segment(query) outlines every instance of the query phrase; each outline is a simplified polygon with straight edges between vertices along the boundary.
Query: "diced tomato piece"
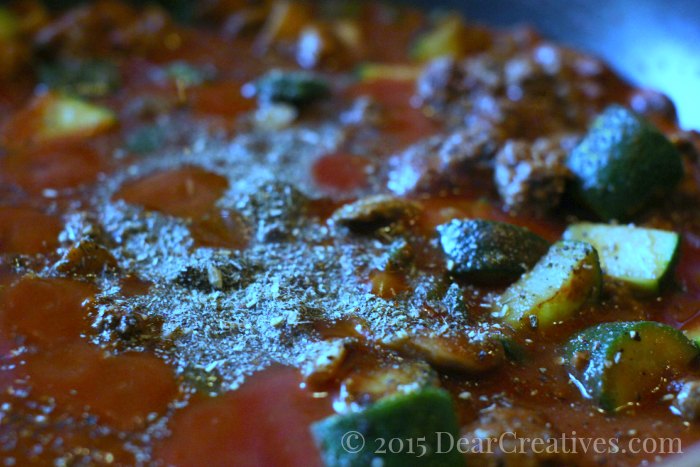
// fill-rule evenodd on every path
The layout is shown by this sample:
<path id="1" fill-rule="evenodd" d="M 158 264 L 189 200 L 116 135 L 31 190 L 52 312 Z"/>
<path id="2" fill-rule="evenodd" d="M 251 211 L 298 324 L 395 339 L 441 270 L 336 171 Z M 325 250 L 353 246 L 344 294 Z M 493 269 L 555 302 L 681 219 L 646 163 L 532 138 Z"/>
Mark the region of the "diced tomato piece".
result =
<path id="1" fill-rule="evenodd" d="M 120 291 L 123 296 L 130 297 L 147 294 L 151 286 L 151 283 L 132 275 L 128 275 L 120 278 Z"/>
<path id="2" fill-rule="evenodd" d="M 244 221 L 240 216 L 233 212 L 225 210 L 213 210 L 197 220 L 190 226 L 190 230 L 197 245 L 207 247 L 241 249 L 246 245 L 248 239 L 247 228 Z"/>
<path id="3" fill-rule="evenodd" d="M 74 143 L 72 144 L 57 144 L 47 145 L 13 153 L 2 162 L 9 180 L 15 183 L 31 193 L 40 193 L 47 189 L 63 190 L 94 182 L 100 173 L 108 171 L 108 163 L 92 149 L 83 144 Z"/>
<path id="4" fill-rule="evenodd" d="M 374 271 L 370 274 L 371 288 L 371 292 L 375 295 L 385 299 L 390 299 L 403 292 L 409 289 L 409 285 L 401 274 L 385 271 Z"/>
<path id="5" fill-rule="evenodd" d="M 95 415 L 104 423 L 119 430 L 131 430 L 144 426 L 151 413 L 162 414 L 177 394 L 177 387 L 172 370 L 160 359 L 149 353 L 132 352 L 108 357 L 99 347 L 83 342 L 77 342 L 49 352 L 43 352 L 27 358 L 26 371 L 29 377 L 32 397 L 39 399 L 47 397 L 54 398 L 60 410 L 75 416 L 80 416 L 84 413 Z"/>
<path id="6" fill-rule="evenodd" d="M 45 347 L 59 345 L 79 339 L 82 334 L 90 330 L 90 326 L 86 319 L 87 311 L 83 303 L 96 293 L 95 287 L 89 284 L 67 279 L 53 278 L 48 279 L 25 277 L 8 288 L 0 298 L 0 326 L 8 335 L 25 337 L 29 343 Z"/>
<path id="7" fill-rule="evenodd" d="M 371 163 L 368 159 L 360 156 L 346 153 L 333 153 L 321 157 L 317 160 L 312 169 L 314 179 L 318 185 L 331 191 L 349 191 L 364 187 L 367 183 L 368 174 L 368 170 Z"/>
<path id="8" fill-rule="evenodd" d="M 116 195 L 116 199 L 122 199 L 128 203 L 140 205 L 147 209 L 152 210 L 179 217 L 195 218 L 203 215 L 209 211 L 221 196 L 228 186 L 226 178 L 197 167 L 187 166 L 176 169 L 156 173 L 125 185 Z"/>
<path id="9" fill-rule="evenodd" d="M 254 375 L 237 390 L 214 398 L 201 397 L 191 401 L 190 405 L 174 415 L 170 425 L 172 436 L 159 443 L 154 450 L 154 458 L 169 465 L 184 466 L 196 465 L 223 466 L 234 465 L 238 467 L 272 465 L 279 467 L 292 466 L 313 467 L 321 463 L 309 431 L 310 424 L 331 413 L 329 398 L 314 399 L 310 393 L 299 388 L 301 378 L 297 370 L 275 367 Z"/>
<path id="10" fill-rule="evenodd" d="M 195 111 L 204 114 L 210 114 L 225 117 L 234 117 L 244 112 L 250 111 L 255 108 L 256 104 L 254 100 L 244 97 L 241 92 L 242 83 L 238 82 L 223 81 L 223 82 L 212 83 L 200 86 L 187 90 L 188 99 Z"/>
<path id="11" fill-rule="evenodd" d="M 37 144 L 43 144 L 57 141 L 81 139 L 96 135 L 105 132 L 117 124 L 116 117 L 109 109 L 70 96 L 55 92 L 48 92 L 34 97 L 25 108 L 16 113 L 3 129 L 1 136 L 2 141 L 8 146 L 13 147 Z"/>
<path id="12" fill-rule="evenodd" d="M 29 255 L 52 252 L 58 245 L 58 238 L 62 225 L 59 219 L 31 208 L 1 206 L 0 211 L 0 253 L 29 254 Z"/>

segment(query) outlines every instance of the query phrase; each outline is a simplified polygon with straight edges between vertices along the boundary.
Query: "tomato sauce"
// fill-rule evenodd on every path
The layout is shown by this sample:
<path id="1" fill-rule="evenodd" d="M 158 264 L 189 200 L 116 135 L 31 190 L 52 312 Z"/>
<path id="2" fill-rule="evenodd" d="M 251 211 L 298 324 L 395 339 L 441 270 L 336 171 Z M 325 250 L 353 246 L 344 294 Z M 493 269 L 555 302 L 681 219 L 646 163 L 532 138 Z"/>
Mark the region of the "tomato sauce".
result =
<path id="1" fill-rule="evenodd" d="M 332 412 L 328 394 L 322 394 L 318 397 L 300 389 L 301 379 L 296 370 L 282 367 L 273 367 L 253 376 L 237 390 L 217 398 L 198 397 L 190 401 L 188 407 L 176 415 L 172 422 L 172 436 L 160 443 L 155 450 L 155 458 L 174 465 L 231 465 L 252 466 L 263 465 L 296 466 L 301 465 L 310 466 L 321 465 L 309 431 L 293 429 L 297 426 L 306 426 Z"/>
<path id="2" fill-rule="evenodd" d="M 662 393 L 677 394 L 682 380 L 663 380 L 656 392 L 620 413 L 605 413 L 582 395 L 559 360 L 562 343 L 581 328 L 608 321 L 653 320 L 686 330 L 700 328 L 700 241 L 698 179 L 684 181 L 667 201 L 655 200 L 637 224 L 679 231 L 683 239 L 673 279 L 653 298 L 638 296 L 606 279 L 600 303 L 583 306 L 576 318 L 546 331 L 512 333 L 491 313 L 492 300 L 506 288 L 504 284 L 479 284 L 448 273 L 435 228 L 454 219 L 485 219 L 523 226 L 551 243 L 559 240 L 568 223 L 592 217 L 561 193 L 572 180 L 565 177 L 553 210 L 533 212 L 507 205 L 492 173 L 505 145 L 571 135 L 580 139 L 591 117 L 609 103 L 633 98 L 635 91 L 592 58 L 545 43 L 533 33 L 492 31 L 463 22 L 458 31 L 465 44 L 446 74 L 431 75 L 438 62 L 419 62 L 421 42 L 446 17 L 376 3 L 346 8 L 279 1 L 252 4 L 234 1 L 192 2 L 196 20 L 186 25 L 173 19 L 190 13 L 107 0 L 51 12 L 39 2 L 11 2 L 6 11 L 19 22 L 7 37 L 0 21 L 0 344 L 0 455 L 8 464 L 321 466 L 322 458 L 309 426 L 345 409 L 359 410 L 395 380 L 369 379 L 384 371 L 420 368 L 422 378 L 450 391 L 463 433 L 473 429 L 493 407 L 543 415 L 554 432 L 624 440 L 637 435 L 679 438 L 685 447 L 700 441 L 700 426 L 676 415 Z M 496 330 L 523 355 L 505 357 L 494 367 L 467 370 L 441 360 L 452 344 L 469 357 L 471 336 Z M 319 95 L 293 87 L 283 99 L 260 95 L 259 80 L 272 70 L 302 70 L 326 87 Z M 581 465 L 634 465 L 655 460 L 655 453 L 586 454 L 575 460 Z M 428 183 L 394 194 L 388 184 L 393 171 L 413 165 Z M 647 114 L 680 148 L 684 135 L 666 108 Z M 394 75 L 363 77 L 366 65 L 402 66 Z M 326 368 L 318 363 L 320 344 L 337 345 Z M 149 144 L 133 145 L 133 135 L 146 130 Z M 462 333 L 450 340 L 429 340 L 444 331 Z M 514 180 L 532 167 L 516 166 L 508 175 Z M 699 173 L 695 162 L 686 157 L 686 173 Z M 402 339 L 414 332 L 421 345 Z M 354 202 L 357 209 L 337 215 Z"/>

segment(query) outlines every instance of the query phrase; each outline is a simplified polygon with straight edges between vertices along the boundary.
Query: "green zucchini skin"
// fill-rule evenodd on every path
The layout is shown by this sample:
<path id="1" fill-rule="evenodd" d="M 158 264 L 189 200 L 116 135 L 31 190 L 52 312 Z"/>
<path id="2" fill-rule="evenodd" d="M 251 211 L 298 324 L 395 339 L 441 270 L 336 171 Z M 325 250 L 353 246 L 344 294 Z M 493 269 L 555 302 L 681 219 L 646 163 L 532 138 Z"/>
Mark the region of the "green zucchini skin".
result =
<path id="1" fill-rule="evenodd" d="M 259 78 L 254 83 L 255 94 L 260 101 L 265 102 L 280 102 L 298 106 L 302 106 L 330 95 L 330 87 L 326 81 L 314 73 L 302 71 L 293 71 L 271 70 Z"/>
<path id="2" fill-rule="evenodd" d="M 603 272 L 607 275 L 624 282 L 643 294 L 658 294 L 662 284 L 672 275 L 680 247 L 680 237 L 676 232 L 630 226 L 584 223 L 570 225 L 564 233 L 564 239 L 584 241 L 591 243 L 598 251 Z"/>
<path id="3" fill-rule="evenodd" d="M 579 387 L 604 410 L 612 412 L 631 403 L 637 402 L 647 395 L 662 382 L 663 377 L 689 370 L 691 364 L 699 355 L 700 349 L 680 331 L 661 323 L 648 321 L 603 323 L 586 329 L 575 335 L 566 345 L 563 350 L 565 362 L 571 376 L 579 383 Z"/>
<path id="4" fill-rule="evenodd" d="M 449 433 L 456 442 L 459 436 L 459 426 L 453 402 L 449 393 L 442 389 L 431 387 L 413 392 L 398 394 L 384 398 L 362 411 L 331 416 L 312 425 L 311 430 L 316 443 L 320 449 L 323 462 L 327 466 L 362 467 L 373 465 L 373 459 L 381 459 L 384 467 L 459 467 L 463 467 L 466 461 L 456 449 L 449 449 L 449 436 L 443 433 Z M 358 432 L 364 439 L 364 447 L 353 454 L 343 447 L 343 436 L 349 432 Z M 402 449 L 397 449 L 392 454 L 387 444 L 393 439 L 403 439 Z M 417 444 L 426 445 L 425 454 L 420 456 L 422 449 Z M 413 440 L 413 453 L 409 452 L 409 440 Z M 438 435 L 443 437 L 442 443 L 438 445 Z M 376 452 L 383 447 L 386 453 Z M 385 444 L 381 444 L 378 439 L 384 440 Z M 424 442 L 416 442 L 423 437 Z"/>
<path id="5" fill-rule="evenodd" d="M 577 197 L 592 211 L 604 220 L 627 220 L 646 205 L 653 196 L 670 191 L 679 182 L 683 175 L 682 157 L 672 143 L 657 129 L 641 117 L 620 105 L 611 105 L 596 118 L 585 137 L 568 156 L 567 165 L 576 178 L 574 190 Z"/>
<path id="6" fill-rule="evenodd" d="M 39 81 L 51 89 L 85 98 L 104 96 L 118 89 L 121 84 L 121 78 L 117 65 L 111 61 L 95 59 L 85 59 L 87 60 L 66 61 L 47 63 L 41 63 L 37 65 L 37 73 Z"/>
<path id="7" fill-rule="evenodd" d="M 517 282 L 513 284 L 494 302 L 493 313 L 502 314 L 504 321 L 516 329 L 529 327 L 548 328 L 569 318 L 587 302 L 598 300 L 601 288 L 602 275 L 596 250 L 589 243 L 572 241 L 562 241 L 553 245 L 532 270 L 523 275 Z"/>
<path id="8" fill-rule="evenodd" d="M 684 325 L 683 331 L 686 336 L 690 339 L 696 343 L 696 345 L 700 346 L 700 319 L 695 318 L 691 322 Z"/>
<path id="9" fill-rule="evenodd" d="M 479 219 L 453 220 L 437 227 L 440 237 L 440 243 L 446 258 L 446 264 L 448 271 L 473 282 L 486 284 L 511 282 L 519 277 L 545 254 L 549 246 L 548 242 L 526 228 L 506 223 Z"/>

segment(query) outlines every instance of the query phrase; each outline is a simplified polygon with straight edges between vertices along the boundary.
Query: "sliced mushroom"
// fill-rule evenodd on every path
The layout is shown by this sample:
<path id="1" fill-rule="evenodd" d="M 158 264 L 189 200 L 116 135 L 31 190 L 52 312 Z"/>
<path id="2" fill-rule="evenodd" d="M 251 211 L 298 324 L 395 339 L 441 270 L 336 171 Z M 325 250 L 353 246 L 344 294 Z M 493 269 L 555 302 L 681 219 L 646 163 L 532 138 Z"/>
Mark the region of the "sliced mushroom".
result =
<path id="1" fill-rule="evenodd" d="M 421 211 L 421 207 L 417 203 L 401 198 L 385 195 L 372 195 L 343 206 L 334 212 L 329 221 L 332 224 L 341 225 L 357 232 L 370 231 L 401 221 L 408 221 L 415 218 Z"/>
<path id="2" fill-rule="evenodd" d="M 116 270 L 118 266 L 117 262 L 113 255 L 104 247 L 92 240 L 81 240 L 73 245 L 55 265 L 55 269 L 59 272 L 66 274 L 85 275 L 96 275 L 111 270 Z"/>
<path id="3" fill-rule="evenodd" d="M 388 346 L 404 354 L 423 358 L 433 366 L 441 369 L 469 373 L 480 373 L 488 371 L 496 367 L 506 360 L 503 347 L 500 341 L 494 338 L 480 336 L 473 339 L 465 335 L 439 335 L 428 332 L 416 332 L 398 340 L 389 342 Z"/>
<path id="4" fill-rule="evenodd" d="M 338 402 L 345 405 L 348 409 L 354 406 L 363 406 L 399 392 L 409 392 L 429 386 L 440 384 L 436 374 L 425 362 L 400 359 L 387 362 L 381 362 L 375 361 L 373 365 L 361 365 L 346 378 L 342 381 Z"/>
<path id="5" fill-rule="evenodd" d="M 350 347 L 354 340 L 346 338 L 338 338 L 320 342 L 309 355 L 302 367 L 302 374 L 307 385 L 313 389 L 321 388 L 333 382 L 339 375 L 343 363 L 346 359 Z"/>

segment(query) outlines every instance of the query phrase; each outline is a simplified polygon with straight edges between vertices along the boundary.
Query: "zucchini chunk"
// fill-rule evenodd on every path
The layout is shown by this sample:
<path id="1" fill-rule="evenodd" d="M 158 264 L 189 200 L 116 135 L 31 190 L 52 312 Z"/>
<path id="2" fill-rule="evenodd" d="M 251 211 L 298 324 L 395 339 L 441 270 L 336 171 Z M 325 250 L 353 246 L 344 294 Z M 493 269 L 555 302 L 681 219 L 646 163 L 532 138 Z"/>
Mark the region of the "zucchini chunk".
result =
<path id="1" fill-rule="evenodd" d="M 700 317 L 696 317 L 687 322 L 683 327 L 683 331 L 687 337 L 694 341 L 700 347 Z"/>
<path id="2" fill-rule="evenodd" d="M 67 138 L 92 136 L 110 128 L 117 123 L 116 115 L 108 108 L 96 105 L 81 99 L 63 94 L 50 92 L 40 97 L 35 103 L 31 116 L 37 118 L 36 123 L 34 139 L 43 142 L 59 139 Z"/>
<path id="3" fill-rule="evenodd" d="M 412 59 L 419 61 L 426 61 L 443 56 L 447 56 L 458 57 L 463 55 L 467 36 L 467 30 L 462 18 L 456 15 L 452 15 L 442 20 L 432 29 L 426 32 L 417 39 L 412 48 L 410 54 Z"/>
<path id="4" fill-rule="evenodd" d="M 38 80 L 50 89 L 81 97 L 100 97 L 106 95 L 119 88 L 121 81 L 121 76 L 118 68 L 114 62 L 105 60 L 90 59 L 72 61 L 68 60 L 39 64 L 37 68 Z"/>
<path id="5" fill-rule="evenodd" d="M 585 396 L 593 399 L 605 411 L 614 411 L 628 404 L 635 403 L 655 390 L 666 376 L 687 370 L 692 361 L 699 355 L 700 349 L 680 331 L 661 323 L 646 321 L 604 323 L 591 327 L 575 335 L 564 348 L 564 358 L 570 372 L 570 376 L 575 379 Z"/>
<path id="6" fill-rule="evenodd" d="M 653 125 L 624 107 L 614 105 L 609 107 L 595 119 L 586 136 L 568 156 L 567 165 L 576 178 L 575 193 L 584 204 L 602 219 L 607 220 L 613 219 L 626 220 L 642 208 L 656 195 L 669 191 L 679 182 L 683 175 L 682 157 L 672 143 Z"/>
<path id="7" fill-rule="evenodd" d="M 198 86 L 210 81 L 214 78 L 214 70 L 199 66 L 195 66 L 185 61 L 175 61 L 166 66 L 164 70 L 165 76 L 181 86 L 188 87 Z"/>
<path id="8" fill-rule="evenodd" d="M 534 328 L 546 328 L 570 317 L 585 303 L 598 299 L 601 287 L 601 271 L 597 253 L 594 247 L 587 243 L 572 241 L 564 241 L 554 244 L 533 268 L 505 291 L 493 304 L 493 313 L 502 315 L 504 320 L 516 329 L 528 326 Z"/>
<path id="9" fill-rule="evenodd" d="M 401 81 L 415 81 L 421 74 L 423 67 L 414 65 L 375 63 L 364 63 L 357 68 L 355 73 L 360 81 L 367 82 L 382 80 Z"/>
<path id="10" fill-rule="evenodd" d="M 587 223 L 580 223 L 569 226 L 564 235 L 564 239 L 585 241 L 594 245 L 600 256 L 601 268 L 605 274 L 622 281 L 645 293 L 655 294 L 659 292 L 660 285 L 672 272 L 674 262 L 677 257 L 680 244 L 680 236 L 674 232 L 655 229 L 637 227 Z"/>
<path id="11" fill-rule="evenodd" d="M 501 283 L 515 280 L 536 263 L 546 252 L 549 247 L 549 243 L 526 228 L 506 223 L 477 219 L 471 220 L 453 220 L 437 227 L 440 237 L 440 242 L 446 258 L 446 268 L 452 273 L 474 282 L 485 283 Z"/>
<path id="12" fill-rule="evenodd" d="M 15 14 L 10 10 L 4 7 L 0 6 L 0 40 L 6 40 L 11 39 L 16 36 L 19 29 L 19 20 Z"/>
<path id="13" fill-rule="evenodd" d="M 419 391 L 391 396 L 381 400 L 370 406 L 363 411 L 331 416 L 312 425 L 311 431 L 326 466 L 364 467 L 377 464 L 386 467 L 422 466 L 464 466 L 465 462 L 461 454 L 455 449 L 449 449 L 449 434 L 456 440 L 459 436 L 459 426 L 451 396 L 444 390 L 436 388 L 425 388 Z M 378 438 L 388 443 L 395 439 L 402 439 L 403 449 L 378 444 Z M 348 432 L 356 432 L 364 438 L 364 447 L 359 437 L 348 439 Z M 352 452 L 354 447 L 359 448 L 358 452 Z"/>
<path id="14" fill-rule="evenodd" d="M 301 106 L 312 102 L 327 96 L 331 92 L 328 83 L 313 73 L 301 71 L 292 71 L 272 70 L 257 79 L 254 83 L 254 93 L 261 102 L 281 102 L 297 106 Z"/>

